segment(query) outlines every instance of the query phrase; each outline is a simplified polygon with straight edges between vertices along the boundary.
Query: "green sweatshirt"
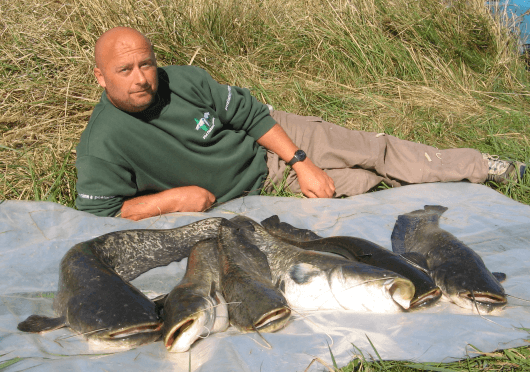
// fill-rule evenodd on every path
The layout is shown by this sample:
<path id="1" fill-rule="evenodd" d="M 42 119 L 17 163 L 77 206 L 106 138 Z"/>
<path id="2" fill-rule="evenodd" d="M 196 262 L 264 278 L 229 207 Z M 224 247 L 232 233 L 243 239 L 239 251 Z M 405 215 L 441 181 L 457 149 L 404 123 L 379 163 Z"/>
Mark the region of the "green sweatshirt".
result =
<path id="1" fill-rule="evenodd" d="M 275 124 L 266 105 L 260 103 L 245 89 L 219 84 L 205 71 L 195 66 L 169 66 L 158 69 L 159 85 L 156 100 L 150 108 L 138 114 L 132 114 L 121 111 L 110 102 L 105 93 L 94 110 L 77 147 L 77 158 L 76 165 L 78 174 L 76 207 L 80 210 L 101 216 L 114 216 L 119 212 L 125 200 L 132 197 L 158 192 L 176 187 L 195 185 L 205 188 L 214 194 L 218 202 L 223 202 L 245 194 L 257 194 L 268 173 L 264 149 L 255 142 Z"/>

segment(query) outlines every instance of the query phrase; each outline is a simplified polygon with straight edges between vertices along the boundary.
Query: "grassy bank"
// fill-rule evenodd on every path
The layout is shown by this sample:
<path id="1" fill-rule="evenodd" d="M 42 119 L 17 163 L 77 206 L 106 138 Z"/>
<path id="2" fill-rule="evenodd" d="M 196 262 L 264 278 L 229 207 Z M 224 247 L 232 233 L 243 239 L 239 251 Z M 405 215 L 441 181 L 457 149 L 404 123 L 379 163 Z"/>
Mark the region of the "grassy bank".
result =
<path id="1" fill-rule="evenodd" d="M 530 158 L 528 119 L 530 108 L 527 71 L 518 53 L 515 38 L 494 20 L 481 1 L 455 2 L 428 0 L 422 2 L 369 0 L 341 1 L 218 0 L 214 1 L 122 0 L 118 1 L 96 0 L 63 2 L 27 0 L 18 0 L 0 5 L 0 162 L 1 176 L 0 197 L 7 199 L 50 200 L 72 206 L 75 198 L 75 146 L 101 91 L 92 75 L 94 42 L 109 27 L 124 25 L 136 27 L 152 39 L 161 65 L 193 63 L 206 69 L 219 81 L 250 88 L 257 97 L 279 109 L 303 114 L 316 115 L 350 128 L 382 132 L 440 147 L 471 147 L 524 162 Z M 530 203 L 529 182 L 504 188 L 499 191 L 525 203 Z"/>
<path id="2" fill-rule="evenodd" d="M 94 43 L 100 34 L 114 26 L 132 26 L 143 32 L 153 41 L 160 65 L 177 64 L 195 64 L 209 71 L 218 81 L 248 88 L 261 100 L 279 109 L 306 115 L 316 115 L 349 128 L 382 132 L 442 148 L 471 147 L 507 158 L 528 161 L 530 157 L 530 100 L 529 77 L 525 63 L 519 55 L 514 34 L 501 27 L 481 1 L 409 0 L 181 0 L 71 0 L 65 4 L 61 1 L 14 0 L 0 3 L 0 199 L 49 200 L 73 207 L 75 198 L 75 146 L 101 93 L 92 74 Z M 514 199 L 530 205 L 530 178 L 528 174 L 520 185 L 491 186 Z M 512 363 L 511 354 L 501 353 L 502 357 L 490 357 L 492 363 Z M 360 370 L 379 370 L 380 366 L 363 363 Z M 526 364 L 527 348 L 513 352 L 523 355 Z"/>

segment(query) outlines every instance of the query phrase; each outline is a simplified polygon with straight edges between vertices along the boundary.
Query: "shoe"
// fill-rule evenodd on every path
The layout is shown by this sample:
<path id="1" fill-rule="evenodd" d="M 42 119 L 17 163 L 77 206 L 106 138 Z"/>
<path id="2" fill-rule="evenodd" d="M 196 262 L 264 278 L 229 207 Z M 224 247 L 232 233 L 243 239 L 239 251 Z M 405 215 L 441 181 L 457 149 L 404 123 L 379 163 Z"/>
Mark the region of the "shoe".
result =
<path id="1" fill-rule="evenodd" d="M 518 182 L 518 180 L 523 178 L 526 168 L 526 164 L 519 162 L 515 161 L 515 162 L 510 161 L 500 160 L 497 155 L 491 155 L 483 152 L 483 158 L 488 160 L 489 171 L 487 176 L 486 181 L 491 181 L 496 182 L 500 184 L 508 184 L 510 181 L 514 182 Z"/>

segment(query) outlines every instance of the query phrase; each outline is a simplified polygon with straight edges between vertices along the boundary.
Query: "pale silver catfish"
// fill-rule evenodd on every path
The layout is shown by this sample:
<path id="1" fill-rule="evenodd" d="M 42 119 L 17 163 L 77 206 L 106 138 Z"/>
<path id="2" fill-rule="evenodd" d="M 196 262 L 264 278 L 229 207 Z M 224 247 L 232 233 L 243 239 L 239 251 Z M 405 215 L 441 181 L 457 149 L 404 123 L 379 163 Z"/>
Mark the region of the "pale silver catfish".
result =
<path id="1" fill-rule="evenodd" d="M 244 216 L 239 216 L 229 220 L 236 223 L 241 227 L 240 231 L 252 241 L 267 257 L 271 270 L 273 280 L 283 292 L 291 307 L 306 310 L 328 310 L 343 309 L 361 312 L 400 312 L 409 307 L 415 291 L 414 286 L 411 281 L 391 271 L 319 252 L 308 251 L 291 245 L 268 233 L 260 224 Z"/>
<path id="2" fill-rule="evenodd" d="M 337 254 L 346 258 L 395 272 L 411 280 L 415 287 L 415 293 L 410 305 L 410 309 L 424 308 L 432 305 L 438 301 L 442 295 L 441 291 L 435 284 L 432 278 L 417 266 L 410 263 L 403 257 L 368 240 L 356 237 L 346 236 L 333 236 L 324 238 L 307 229 L 299 229 L 285 222 L 281 222 L 276 214 L 260 222 L 267 231 L 288 243 L 304 249 Z"/>

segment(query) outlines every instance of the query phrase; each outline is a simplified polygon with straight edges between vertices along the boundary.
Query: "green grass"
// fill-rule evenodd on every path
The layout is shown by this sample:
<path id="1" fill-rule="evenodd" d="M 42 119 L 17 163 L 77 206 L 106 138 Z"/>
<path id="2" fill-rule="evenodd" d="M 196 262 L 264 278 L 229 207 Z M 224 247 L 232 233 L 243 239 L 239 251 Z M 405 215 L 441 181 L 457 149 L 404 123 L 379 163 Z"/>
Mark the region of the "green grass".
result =
<path id="1" fill-rule="evenodd" d="M 470 147 L 511 159 L 528 162 L 530 158 L 530 88 L 526 61 L 518 54 L 515 37 L 484 6 L 484 1 L 394 0 L 178 0 L 75 0 L 67 2 L 39 2 L 35 0 L 15 0 L 0 4 L 0 173 L 0 198 L 16 200 L 49 200 L 73 207 L 75 199 L 75 146 L 101 93 L 92 74 L 94 44 L 99 35 L 111 27 L 122 25 L 135 27 L 147 35 L 154 44 L 160 65 L 192 63 L 207 70 L 220 82 L 249 88 L 258 99 L 279 109 L 305 115 L 315 115 L 348 128 L 381 132 L 443 148 Z M 489 370 L 523 370 L 528 367 L 528 347 L 487 354 L 451 364 L 422 364 L 419 369 L 468 371 Z M 358 357 L 343 371 L 418 370 L 417 365 L 407 362 L 371 361 Z M 520 184 L 487 185 L 515 200 L 530 205 L 530 177 L 528 173 Z M 293 196 L 283 185 L 278 185 L 274 195 Z"/>
<path id="2" fill-rule="evenodd" d="M 490 353 L 482 353 L 477 351 L 478 356 L 472 357 L 459 361 L 448 363 L 418 363 L 403 361 L 385 361 L 381 360 L 373 361 L 369 361 L 362 355 L 354 359 L 346 366 L 339 370 L 343 372 L 385 371 L 400 372 L 430 371 L 443 372 L 460 372 L 505 371 L 526 371 L 530 370 L 530 351 L 527 346 L 522 348 L 502 350 Z"/>
<path id="3" fill-rule="evenodd" d="M 20 361 L 24 359 L 19 357 L 14 357 L 16 358 L 13 358 L 3 362 L 0 362 L 0 370 L 6 369 L 7 368 L 14 364 L 18 363 Z"/>

